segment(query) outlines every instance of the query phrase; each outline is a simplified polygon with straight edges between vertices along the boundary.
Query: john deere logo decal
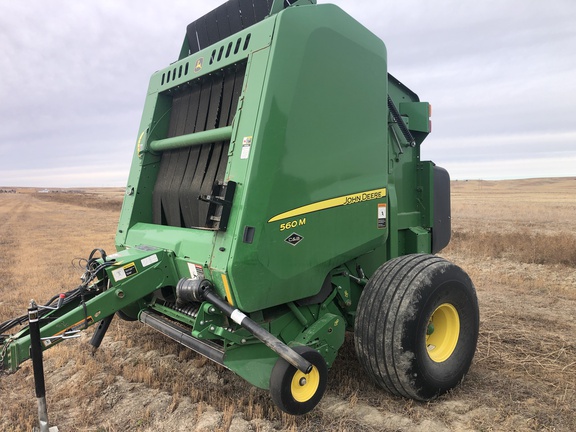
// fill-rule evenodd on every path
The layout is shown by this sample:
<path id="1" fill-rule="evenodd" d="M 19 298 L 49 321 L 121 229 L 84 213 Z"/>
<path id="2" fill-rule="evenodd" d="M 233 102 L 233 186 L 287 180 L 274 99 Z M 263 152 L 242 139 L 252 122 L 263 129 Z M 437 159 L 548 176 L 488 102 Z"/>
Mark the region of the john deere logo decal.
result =
<path id="1" fill-rule="evenodd" d="M 300 235 L 296 233 L 292 233 L 290 236 L 285 239 L 285 241 L 293 246 L 296 246 L 299 242 L 303 240 L 303 237 Z"/>
<path id="2" fill-rule="evenodd" d="M 195 73 L 199 72 L 202 68 L 203 64 L 203 57 L 202 57 L 198 59 L 195 64 L 194 71 Z"/>

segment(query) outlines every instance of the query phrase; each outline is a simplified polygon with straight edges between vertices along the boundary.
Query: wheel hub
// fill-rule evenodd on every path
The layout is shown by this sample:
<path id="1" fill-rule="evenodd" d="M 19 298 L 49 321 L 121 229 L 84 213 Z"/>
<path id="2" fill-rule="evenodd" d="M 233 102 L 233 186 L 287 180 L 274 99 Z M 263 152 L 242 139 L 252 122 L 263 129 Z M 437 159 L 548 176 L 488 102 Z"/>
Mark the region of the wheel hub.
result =
<path id="1" fill-rule="evenodd" d="M 305 402 L 311 399 L 315 394 L 318 389 L 320 382 L 320 374 L 317 368 L 314 366 L 312 370 L 308 375 L 298 370 L 295 373 L 291 385 L 291 393 L 294 399 L 298 402 Z"/>
<path id="2" fill-rule="evenodd" d="M 460 330 L 460 320 L 459 315 L 456 309 L 452 304 L 444 303 L 436 308 L 430 317 L 426 332 L 426 342 L 428 355 L 433 361 L 438 363 L 446 361 L 452 354 L 456 347 L 459 338 Z"/>

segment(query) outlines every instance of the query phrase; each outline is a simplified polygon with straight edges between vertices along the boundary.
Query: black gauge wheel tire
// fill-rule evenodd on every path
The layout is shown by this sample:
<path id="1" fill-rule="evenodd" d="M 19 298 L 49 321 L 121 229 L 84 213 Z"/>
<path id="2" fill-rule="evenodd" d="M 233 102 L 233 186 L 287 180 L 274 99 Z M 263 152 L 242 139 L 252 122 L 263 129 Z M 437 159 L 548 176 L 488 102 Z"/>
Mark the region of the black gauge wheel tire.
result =
<path id="1" fill-rule="evenodd" d="M 313 365 L 313 369 L 309 374 L 305 374 L 282 358 L 278 359 L 273 368 L 270 378 L 270 394 L 275 404 L 283 411 L 292 415 L 300 415 L 305 414 L 312 410 L 320 401 L 326 389 L 328 368 L 324 359 L 319 352 L 309 347 L 303 346 L 297 346 L 292 348 L 307 360 Z"/>

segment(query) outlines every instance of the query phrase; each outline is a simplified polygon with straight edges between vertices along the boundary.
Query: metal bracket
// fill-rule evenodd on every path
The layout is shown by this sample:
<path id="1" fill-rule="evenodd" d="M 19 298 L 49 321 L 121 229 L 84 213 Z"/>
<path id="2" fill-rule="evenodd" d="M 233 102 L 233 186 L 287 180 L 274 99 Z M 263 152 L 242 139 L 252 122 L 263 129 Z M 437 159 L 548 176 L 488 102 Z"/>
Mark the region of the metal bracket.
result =
<path id="1" fill-rule="evenodd" d="M 69 330 L 60 335 L 44 337 L 41 338 L 42 341 L 49 341 L 50 343 L 55 340 L 60 340 L 71 339 L 80 337 L 80 334 L 81 330 Z"/>
<path id="2" fill-rule="evenodd" d="M 237 183 L 233 181 L 229 181 L 226 183 L 218 183 L 214 186 L 212 195 L 200 195 L 197 199 L 216 205 L 222 208 L 218 216 L 216 211 L 212 212 L 211 220 L 215 225 L 219 231 L 226 231 L 229 219 Z M 223 191 L 223 196 L 221 195 Z"/>

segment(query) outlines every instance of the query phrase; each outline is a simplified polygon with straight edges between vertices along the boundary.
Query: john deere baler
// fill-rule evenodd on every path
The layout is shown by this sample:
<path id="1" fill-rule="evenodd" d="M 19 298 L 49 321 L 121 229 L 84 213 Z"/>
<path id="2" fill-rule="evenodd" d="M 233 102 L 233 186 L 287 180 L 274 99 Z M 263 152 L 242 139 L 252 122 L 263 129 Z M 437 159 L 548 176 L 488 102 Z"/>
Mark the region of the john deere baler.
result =
<path id="1" fill-rule="evenodd" d="M 127 320 L 139 320 L 240 375 L 255 386 L 269 390 L 276 405 L 290 414 L 304 414 L 316 406 L 325 391 L 328 372 L 348 331 L 353 331 L 359 362 L 376 383 L 394 394 L 427 401 L 457 385 L 470 368 L 478 333 L 478 305 L 473 284 L 462 269 L 433 254 L 445 247 L 450 239 L 449 173 L 430 162 L 420 160 L 420 146 L 430 130 L 430 106 L 388 73 L 385 43 L 333 4 L 316 5 L 314 0 L 231 0 L 188 25 L 179 59 L 151 77 L 116 237 L 117 252 L 110 256 L 101 251 L 91 254 L 81 287 L 47 303 L 40 311 L 40 329 L 44 350 L 75 330 L 100 322 L 91 343 L 98 346 L 114 313 Z M 29 328 L 12 335 L 4 334 L 2 365 L 12 371 L 29 356 Z"/>

